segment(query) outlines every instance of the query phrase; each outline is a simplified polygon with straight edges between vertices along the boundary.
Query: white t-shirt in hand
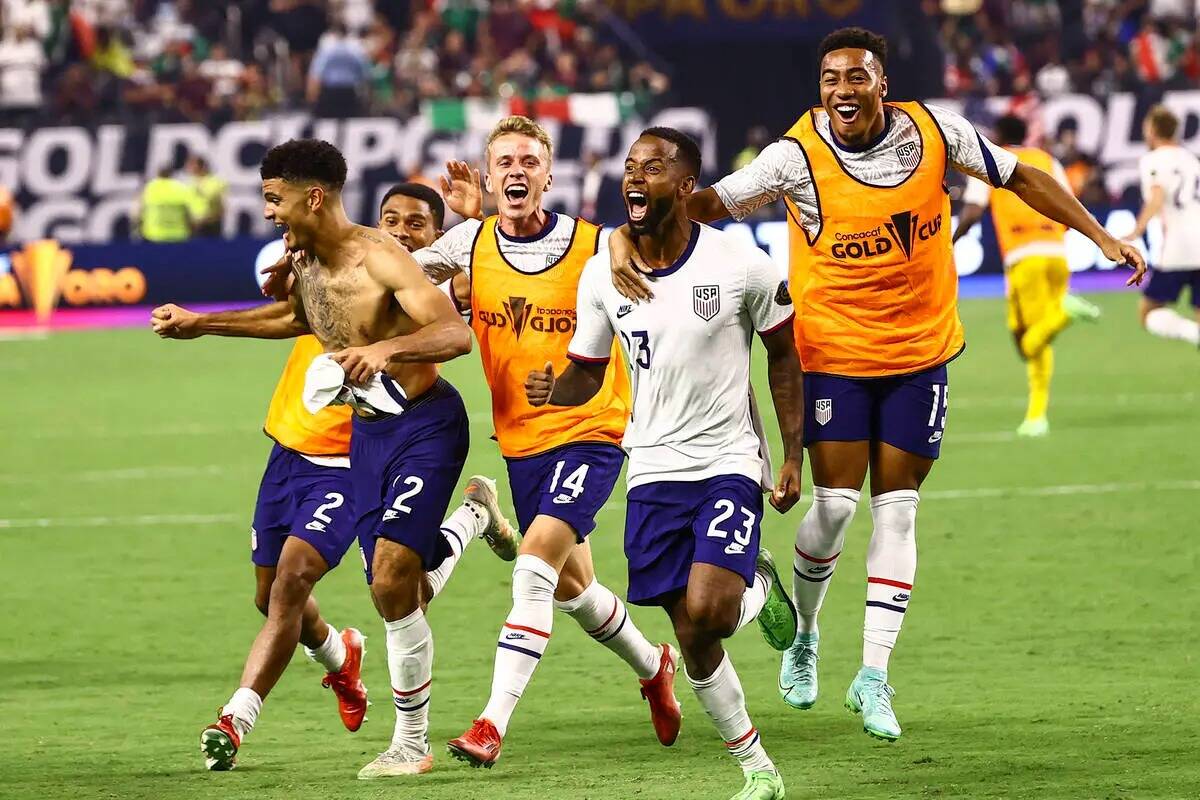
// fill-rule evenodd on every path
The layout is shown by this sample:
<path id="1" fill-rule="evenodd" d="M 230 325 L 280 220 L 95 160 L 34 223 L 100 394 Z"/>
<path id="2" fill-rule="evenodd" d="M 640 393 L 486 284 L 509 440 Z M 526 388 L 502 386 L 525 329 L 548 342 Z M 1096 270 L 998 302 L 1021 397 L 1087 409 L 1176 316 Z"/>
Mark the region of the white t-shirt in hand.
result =
<path id="1" fill-rule="evenodd" d="M 629 454 L 628 488 L 659 481 L 698 481 L 720 475 L 739 474 L 757 482 L 763 482 L 765 443 L 755 428 L 751 407 L 750 350 L 754 334 L 772 332 L 791 322 L 795 310 L 771 258 L 761 250 L 715 228 L 694 223 L 692 238 L 682 257 L 670 268 L 656 272 L 652 301 L 635 304 L 620 295 L 613 286 L 607 253 L 591 258 L 582 272 L 577 304 L 577 328 L 568 351 L 572 359 L 594 363 L 608 360 L 614 336 L 619 336 L 632 375 L 634 408 L 622 444 Z"/>
<path id="2" fill-rule="evenodd" d="M 1139 163 L 1143 201 L 1149 198 L 1151 187 L 1157 185 L 1163 187 L 1164 203 L 1159 214 L 1163 227 L 1163 240 L 1161 258 L 1152 266 L 1158 271 L 1179 271 L 1200 269 L 1200 162 L 1195 155 L 1181 147 L 1172 145 L 1156 148 L 1143 155 Z"/>

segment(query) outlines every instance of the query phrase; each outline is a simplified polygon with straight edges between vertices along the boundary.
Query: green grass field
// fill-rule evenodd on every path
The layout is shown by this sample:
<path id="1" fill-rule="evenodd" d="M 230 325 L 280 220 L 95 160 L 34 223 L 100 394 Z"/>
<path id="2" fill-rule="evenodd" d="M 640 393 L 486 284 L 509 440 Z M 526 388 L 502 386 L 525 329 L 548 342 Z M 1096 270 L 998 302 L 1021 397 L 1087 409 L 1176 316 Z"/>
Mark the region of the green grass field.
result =
<path id="1" fill-rule="evenodd" d="M 481 544 L 472 548 L 431 614 L 437 649 L 431 722 L 436 771 L 411 782 L 359 784 L 355 772 L 388 743 L 392 722 L 381 630 L 353 555 L 318 587 L 318 597 L 331 623 L 359 626 L 369 637 L 365 681 L 379 700 L 359 734 L 344 732 L 318 669 L 300 654 L 271 696 L 233 774 L 207 774 L 197 749 L 198 733 L 236 686 L 245 652 L 258 626 L 248 554 L 248 521 L 269 442 L 257 431 L 288 345 L 228 340 L 160 342 L 146 329 L 0 342 L 0 378 L 4 399 L 0 453 L 0 796 L 7 798 L 589 798 L 727 798 L 742 784 L 739 772 L 683 681 L 684 733 L 671 750 L 658 747 L 631 673 L 560 614 L 552 644 L 510 729 L 498 767 L 473 771 L 445 756 L 443 742 L 463 731 L 487 698 L 496 631 L 510 604 L 510 571 Z M 1023 370 L 1011 350 L 998 300 L 963 302 L 970 349 L 954 366 L 944 455 L 922 494 L 916 591 L 891 671 L 904 738 L 892 746 L 868 738 L 840 702 L 859 660 L 869 509 L 861 505 L 822 617 L 822 697 L 808 713 L 790 710 L 777 698 L 777 657 L 750 628 L 729 643 L 754 719 L 794 798 L 1194 798 L 1200 795 L 1200 701 L 1197 694 L 1197 499 L 1200 495 L 1200 356 L 1185 345 L 1153 340 L 1136 327 L 1132 295 L 1094 297 L 1107 312 L 1100 327 L 1068 331 L 1060 341 L 1049 439 L 1029 442 L 1010 436 L 1023 411 Z M 474 356 L 445 369 L 473 410 L 474 450 L 466 473 L 504 474 L 490 431 L 485 389 Z M 624 591 L 620 496 L 606 507 L 592 541 L 601 579 Z M 769 516 L 763 537 L 786 565 L 805 502 L 786 517 Z M 635 618 L 652 639 L 668 637 L 665 614 L 642 608 Z"/>

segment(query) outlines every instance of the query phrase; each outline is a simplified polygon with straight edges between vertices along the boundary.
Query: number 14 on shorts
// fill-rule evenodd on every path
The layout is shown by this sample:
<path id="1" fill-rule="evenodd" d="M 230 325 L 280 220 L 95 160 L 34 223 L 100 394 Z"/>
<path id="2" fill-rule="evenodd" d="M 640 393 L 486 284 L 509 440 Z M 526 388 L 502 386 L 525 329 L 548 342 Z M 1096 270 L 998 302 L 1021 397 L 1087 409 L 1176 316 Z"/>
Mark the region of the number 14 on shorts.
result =
<path id="1" fill-rule="evenodd" d="M 584 483 L 589 469 L 589 464 L 582 464 L 568 474 L 566 478 L 562 480 L 562 475 L 566 462 L 561 460 L 556 463 L 550 487 L 547 493 L 554 494 L 553 503 L 558 504 L 570 504 L 575 502 L 582 494 L 585 489 Z"/>

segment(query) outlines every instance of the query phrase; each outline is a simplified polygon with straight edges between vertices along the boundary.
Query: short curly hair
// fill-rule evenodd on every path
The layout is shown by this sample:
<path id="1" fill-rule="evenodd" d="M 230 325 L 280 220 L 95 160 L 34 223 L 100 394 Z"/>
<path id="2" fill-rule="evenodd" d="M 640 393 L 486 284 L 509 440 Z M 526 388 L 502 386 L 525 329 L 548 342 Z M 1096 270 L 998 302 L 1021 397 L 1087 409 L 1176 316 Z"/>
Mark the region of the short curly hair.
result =
<path id="1" fill-rule="evenodd" d="M 689 176 L 699 179 L 702 166 L 702 158 L 699 146 L 695 139 L 682 131 L 668 127 L 656 126 L 645 129 L 640 136 L 652 136 L 674 144 L 680 161 L 684 166 Z"/>
<path id="2" fill-rule="evenodd" d="M 344 187 L 347 174 L 347 163 L 340 151 L 333 145 L 326 141 L 314 139 L 293 139 L 271 148 L 264 157 L 260 167 L 260 175 L 263 180 L 281 179 L 290 183 L 301 182 L 316 182 L 338 192 Z"/>
<path id="3" fill-rule="evenodd" d="M 888 47 L 886 39 L 880 35 L 860 27 L 849 27 L 836 30 L 827 35 L 820 43 L 818 51 L 818 64 L 822 62 L 826 55 L 835 50 L 850 48 L 867 50 L 875 56 L 882 68 L 886 69 L 888 53 Z"/>

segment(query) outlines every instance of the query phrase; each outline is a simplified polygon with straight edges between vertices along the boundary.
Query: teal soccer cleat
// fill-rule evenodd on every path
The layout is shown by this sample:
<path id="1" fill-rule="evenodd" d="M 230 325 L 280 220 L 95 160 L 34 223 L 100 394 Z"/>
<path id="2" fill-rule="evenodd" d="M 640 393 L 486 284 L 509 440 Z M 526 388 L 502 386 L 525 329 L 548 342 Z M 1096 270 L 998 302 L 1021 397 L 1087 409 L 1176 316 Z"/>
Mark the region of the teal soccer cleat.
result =
<path id="1" fill-rule="evenodd" d="M 845 707 L 854 712 L 862 714 L 864 731 L 873 737 L 890 742 L 895 741 L 900 737 L 902 732 L 892 707 L 891 701 L 894 691 L 887 683 L 887 673 L 882 670 L 863 666 L 847 691 Z"/>
<path id="2" fill-rule="evenodd" d="M 815 632 L 808 634 L 798 634 L 793 643 L 783 654 L 779 680 L 779 691 L 785 703 L 794 708 L 807 710 L 815 704 L 818 694 L 818 686 L 817 671 L 819 634 Z"/>

